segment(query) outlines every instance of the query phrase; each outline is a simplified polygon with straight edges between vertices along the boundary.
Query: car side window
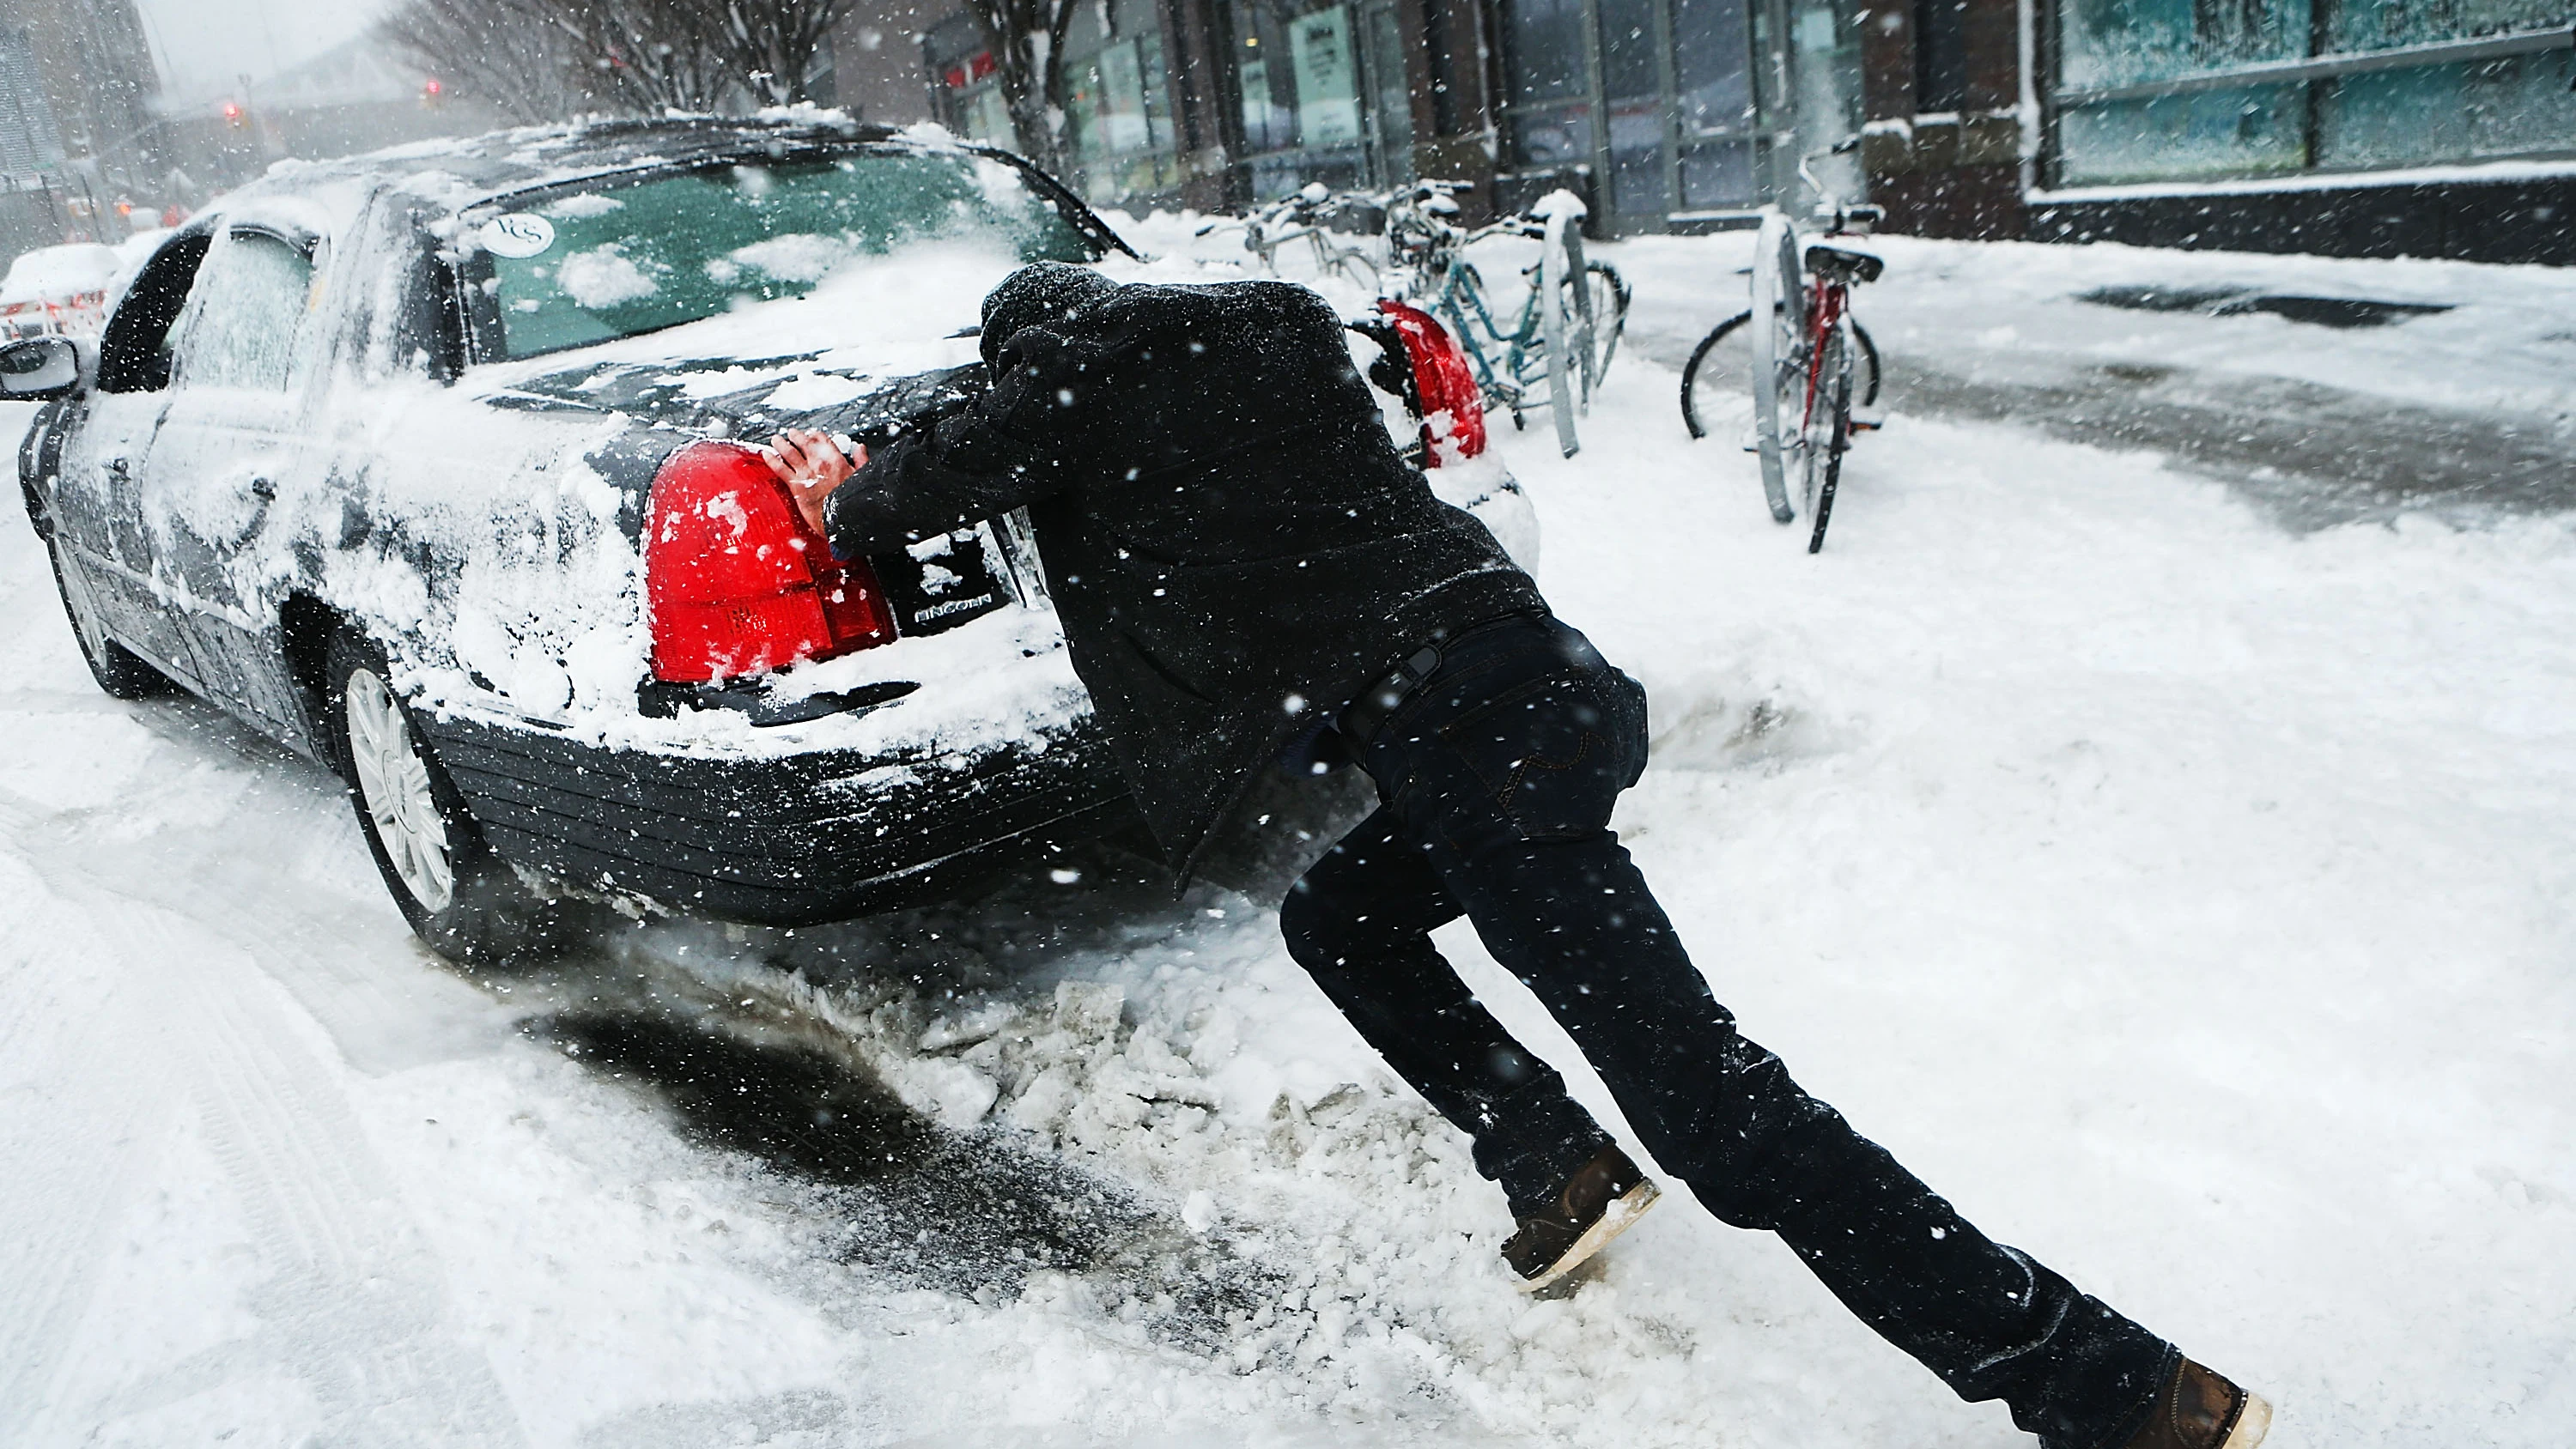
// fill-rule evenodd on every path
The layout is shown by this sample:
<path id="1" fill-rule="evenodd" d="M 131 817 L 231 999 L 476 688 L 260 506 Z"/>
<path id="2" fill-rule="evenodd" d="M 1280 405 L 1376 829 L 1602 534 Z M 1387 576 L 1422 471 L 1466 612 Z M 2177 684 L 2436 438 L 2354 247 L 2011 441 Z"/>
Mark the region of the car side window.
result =
<path id="1" fill-rule="evenodd" d="M 180 381 L 189 386 L 284 391 L 294 376 L 298 345 L 317 301 L 315 267 L 301 249 L 268 233 L 236 230 L 218 238 L 200 267 L 178 335 Z"/>
<path id="2" fill-rule="evenodd" d="M 107 323 L 101 338 L 98 389 L 107 393 L 147 393 L 166 389 L 171 379 L 171 332 L 190 294 L 194 279 L 209 248 L 210 238 L 201 232 L 174 237 L 157 251 L 133 281 Z"/>

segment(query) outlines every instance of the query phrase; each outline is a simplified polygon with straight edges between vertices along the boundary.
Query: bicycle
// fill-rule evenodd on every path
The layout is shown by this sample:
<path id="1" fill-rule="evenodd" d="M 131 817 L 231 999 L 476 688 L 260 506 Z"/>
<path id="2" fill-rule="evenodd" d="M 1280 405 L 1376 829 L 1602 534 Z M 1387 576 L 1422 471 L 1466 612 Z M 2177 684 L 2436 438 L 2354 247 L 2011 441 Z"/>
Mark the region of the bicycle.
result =
<path id="1" fill-rule="evenodd" d="M 1340 242 L 1324 223 L 1355 202 L 1367 202 L 1373 198 L 1332 193 L 1321 183 L 1310 183 L 1301 190 L 1244 218 L 1211 220 L 1198 227 L 1195 234 L 1203 237 L 1223 229 L 1242 228 L 1245 249 L 1259 258 L 1261 269 L 1270 276 L 1282 276 L 1278 253 L 1302 241 L 1313 258 L 1315 276 L 1335 278 L 1372 296 L 1380 291 L 1378 265 L 1363 249 Z"/>
<path id="2" fill-rule="evenodd" d="M 1882 208 L 1826 203 L 1815 215 L 1827 224 L 1821 239 L 1800 248 L 1796 225 L 1779 210 L 1767 210 L 1757 237 L 1752 275 L 1752 307 L 1720 324 L 1697 345 L 1682 375 L 1680 402 L 1692 438 L 1706 438 L 1713 424 L 1733 421 L 1733 404 L 1746 404 L 1753 451 L 1759 452 L 1766 497 L 1776 523 L 1794 521 L 1788 482 L 1794 475 L 1812 529 L 1807 552 L 1820 552 L 1838 487 L 1842 458 L 1855 431 L 1875 430 L 1876 422 L 1852 418 L 1856 375 L 1860 378 L 1858 405 L 1874 406 L 1881 387 L 1880 358 L 1874 343 L 1850 311 L 1849 289 L 1881 275 L 1883 259 L 1835 240 L 1864 231 L 1883 216 Z M 1797 172 L 1822 197 L 1824 191 L 1802 157 Z M 1765 313 L 1769 325 L 1749 325 Z M 1782 425 L 1794 416 L 1794 433 Z"/>
<path id="3" fill-rule="evenodd" d="M 1587 208 L 1568 191 L 1553 192 L 1529 212 L 1470 230 L 1459 223 L 1455 195 L 1467 187 L 1461 183 L 1426 181 L 1375 200 L 1386 207 L 1390 263 L 1402 273 L 1391 294 L 1420 304 L 1449 329 L 1466 355 L 1488 409 L 1506 407 L 1516 428 L 1523 427 L 1535 387 L 1542 382 L 1562 453 L 1569 458 L 1581 449 L 1574 418 L 1587 410 L 1618 348 L 1633 293 L 1611 265 L 1585 259 L 1580 226 Z M 1475 243 L 1502 234 L 1541 242 L 1540 258 L 1521 272 L 1529 284 L 1508 330 L 1496 320 L 1481 273 L 1464 253 Z"/>

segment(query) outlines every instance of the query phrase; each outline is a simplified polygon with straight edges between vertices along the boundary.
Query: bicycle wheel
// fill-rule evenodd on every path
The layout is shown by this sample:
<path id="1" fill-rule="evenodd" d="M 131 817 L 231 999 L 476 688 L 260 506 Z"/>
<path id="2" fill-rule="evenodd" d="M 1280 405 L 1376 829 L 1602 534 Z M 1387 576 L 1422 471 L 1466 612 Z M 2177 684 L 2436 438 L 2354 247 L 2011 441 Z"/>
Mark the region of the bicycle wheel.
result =
<path id="1" fill-rule="evenodd" d="M 1752 449 L 1752 343 L 1748 326 L 1754 314 L 1749 310 L 1737 314 L 1707 334 L 1694 350 L 1682 374 L 1681 403 L 1683 417 L 1692 439 L 1703 439 L 1714 433 Z"/>
<path id="2" fill-rule="evenodd" d="M 1371 298 L 1381 295 L 1381 281 L 1379 269 L 1368 257 L 1359 251 L 1346 249 L 1336 253 L 1330 264 L 1329 274 Z"/>
<path id="3" fill-rule="evenodd" d="M 1860 376 L 1856 406 L 1867 407 L 1875 405 L 1879 396 L 1882 378 L 1879 354 L 1871 335 L 1854 319 L 1850 325 L 1854 338 L 1858 345 L 1858 360 Z"/>
<path id="4" fill-rule="evenodd" d="M 1813 554 L 1821 550 L 1839 481 L 1840 464 L 1849 444 L 1855 349 L 1846 343 L 1846 327 L 1837 327 L 1824 338 L 1822 362 L 1817 375 L 1817 395 L 1807 421 L 1804 453 L 1806 501 L 1813 526 L 1807 552 Z"/>
<path id="5" fill-rule="evenodd" d="M 1801 440 L 1799 426 L 1804 416 L 1807 372 L 1806 301 L 1795 227 L 1783 214 L 1766 212 L 1757 237 L 1752 278 L 1752 420 L 1765 493 L 1775 521 L 1786 525 L 1795 515 L 1787 492 L 1791 457 Z"/>
<path id="6" fill-rule="evenodd" d="M 1631 289 L 1608 263 L 1588 262 L 1583 274 L 1585 283 L 1579 300 L 1590 325 L 1590 346 L 1582 351 L 1582 399 L 1587 409 L 1591 395 L 1598 391 L 1623 334 Z"/>

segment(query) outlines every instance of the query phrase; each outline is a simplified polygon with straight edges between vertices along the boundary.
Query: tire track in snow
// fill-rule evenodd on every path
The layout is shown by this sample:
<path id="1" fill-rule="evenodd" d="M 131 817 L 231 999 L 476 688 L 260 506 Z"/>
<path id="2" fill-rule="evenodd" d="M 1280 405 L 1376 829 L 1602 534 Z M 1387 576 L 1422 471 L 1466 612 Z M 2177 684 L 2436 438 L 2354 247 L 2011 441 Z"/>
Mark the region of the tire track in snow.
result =
<path id="1" fill-rule="evenodd" d="M 89 1308 L 106 1256 L 105 1248 L 147 1167 L 159 1157 L 173 1124 L 164 1086 L 164 1037 L 118 990 L 93 1013 L 57 1032 L 49 1052 L 35 1029 L 41 1014 L 23 1012 L 0 1040 L 0 1060 L 19 1066 L 28 1081 L 0 1083 L 11 1109 L 0 1109 L 0 1135 L 16 1165 L 0 1194 L 0 1443 L 24 1443 L 54 1405 L 56 1379 Z M 31 917 L 20 916 L 12 970 L 30 973 L 77 961 L 100 943 L 90 925 L 54 897 Z M 91 1074 L 81 1094 L 48 1095 L 39 1084 L 60 1062 L 118 1061 L 120 1070 Z M 0 794 L 0 826 L 21 813 L 19 802 Z"/>
<path id="2" fill-rule="evenodd" d="M 373 1444 L 505 1445 L 523 1442 L 505 1393 L 483 1357 L 444 1333 L 446 1296 L 436 1262 L 366 1142 L 364 1131 L 344 1100 L 313 1085 L 324 1072 L 271 1011 L 251 1010 L 249 997 L 198 987 L 199 1020 L 206 1024 L 197 1075 L 210 1141 L 254 1229 L 262 1262 L 273 1274 L 252 1296 L 251 1307 L 284 1333 L 284 1361 L 319 1397 L 333 1438 Z"/>
<path id="3" fill-rule="evenodd" d="M 131 1412 L 183 1397 L 213 1368 L 237 1369 L 245 1357 L 274 1360 L 316 1395 L 330 1441 L 370 1444 L 511 1445 L 523 1442 L 505 1392 L 482 1356 L 444 1333 L 445 1291 L 437 1262 L 385 1174 L 347 1100 L 325 1087 L 331 1071 L 299 1043 L 258 957 L 296 914 L 283 888 L 248 897 L 188 881 L 187 872 L 138 870 L 132 841 L 106 842 L 75 817 L 0 789 L 0 825 L 63 914 L 91 926 L 105 959 L 141 963 L 166 1009 L 152 1023 L 174 1041 L 165 1072 L 192 1091 L 211 1147 L 254 1235 L 257 1258 L 269 1274 L 247 1304 L 265 1323 L 258 1343 L 228 1347 L 118 1396 L 114 1411 Z M 51 1289 L 34 1341 L 9 1361 L 41 1367 L 67 1344 L 122 1198 L 110 1184 L 88 1195 L 97 1211 L 58 1275 L 80 1279 Z M 146 838 L 173 847 L 191 832 L 160 831 Z M 145 1164 L 131 1152 L 114 1161 L 129 1172 Z"/>
<path id="4" fill-rule="evenodd" d="M 270 843 L 287 859 L 236 849 L 221 828 L 166 828 L 155 837 L 162 850 L 186 866 L 126 886 L 250 949 L 263 973 L 287 989 L 328 1032 L 350 1068 L 371 1077 L 495 1049 L 507 1036 L 489 1001 L 417 944 L 384 894 L 336 775 L 260 737 L 212 707 L 191 701 L 148 712 L 144 725 L 175 747 L 202 755 L 210 744 L 239 762 L 226 781 L 241 792 L 230 815 L 273 823 Z M 388 970 L 387 956 L 421 968 Z"/>

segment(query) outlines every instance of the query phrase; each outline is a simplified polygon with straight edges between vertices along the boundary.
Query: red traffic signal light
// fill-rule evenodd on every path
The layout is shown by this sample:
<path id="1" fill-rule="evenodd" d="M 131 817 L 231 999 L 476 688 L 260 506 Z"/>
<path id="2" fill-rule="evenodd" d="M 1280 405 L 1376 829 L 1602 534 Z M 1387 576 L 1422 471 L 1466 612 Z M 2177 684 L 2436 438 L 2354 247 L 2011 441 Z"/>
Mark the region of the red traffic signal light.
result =
<path id="1" fill-rule="evenodd" d="M 243 124 L 244 109 L 238 102 L 228 101 L 221 106 L 221 112 L 226 123 L 237 128 Z"/>

